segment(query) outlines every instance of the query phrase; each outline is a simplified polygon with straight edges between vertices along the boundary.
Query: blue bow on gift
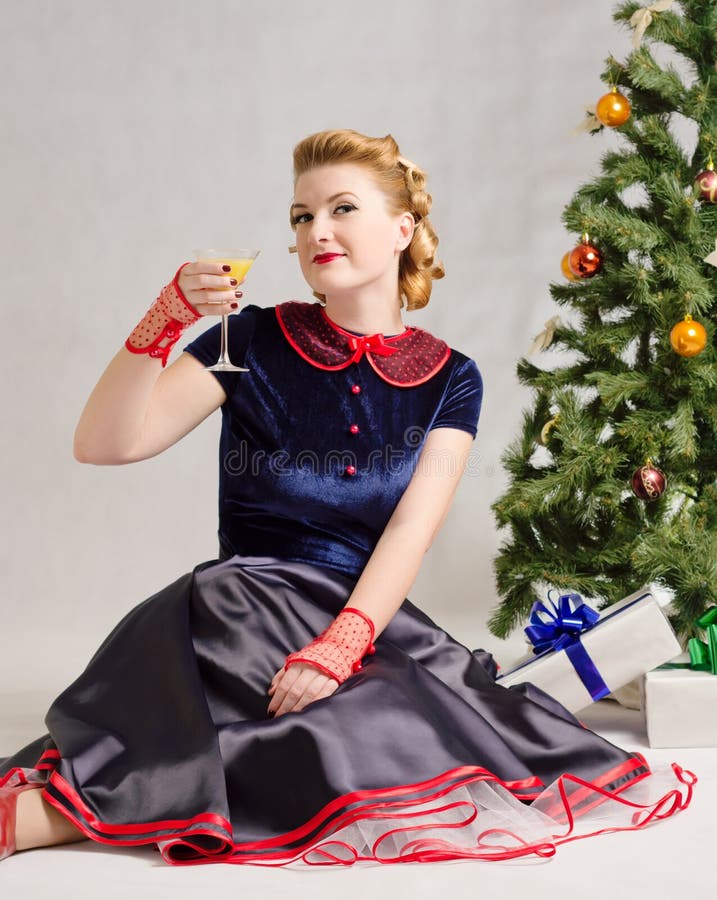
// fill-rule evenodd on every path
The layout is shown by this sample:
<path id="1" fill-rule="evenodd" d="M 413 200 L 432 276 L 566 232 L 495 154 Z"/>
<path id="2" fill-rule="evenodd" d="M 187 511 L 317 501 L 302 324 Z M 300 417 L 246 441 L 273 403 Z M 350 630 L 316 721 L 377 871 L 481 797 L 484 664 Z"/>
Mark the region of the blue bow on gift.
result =
<path id="1" fill-rule="evenodd" d="M 531 624 L 525 628 L 525 633 L 532 644 L 536 654 L 564 650 L 574 668 L 593 700 L 597 700 L 609 694 L 610 690 L 581 641 L 581 635 L 593 627 L 600 619 L 599 613 L 585 604 L 576 592 L 559 596 L 557 603 L 550 600 L 550 608 L 541 601 L 536 601 L 531 608 L 530 620 Z"/>
<path id="2" fill-rule="evenodd" d="M 551 649 L 558 650 L 575 640 L 582 633 L 594 625 L 599 620 L 599 613 L 585 604 L 578 593 L 561 595 L 556 603 L 550 600 L 551 610 L 542 601 L 536 601 L 531 609 L 530 625 L 524 629 L 527 637 L 534 646 L 534 652 L 539 653 Z M 541 616 L 548 617 L 546 622 Z"/>

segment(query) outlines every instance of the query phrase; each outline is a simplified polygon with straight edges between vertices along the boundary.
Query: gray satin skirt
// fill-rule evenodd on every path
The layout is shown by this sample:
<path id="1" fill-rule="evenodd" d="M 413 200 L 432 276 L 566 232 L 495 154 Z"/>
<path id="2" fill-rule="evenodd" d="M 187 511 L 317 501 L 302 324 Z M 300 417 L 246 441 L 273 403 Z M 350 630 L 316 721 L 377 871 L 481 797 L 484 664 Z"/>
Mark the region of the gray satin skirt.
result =
<path id="1" fill-rule="evenodd" d="M 274 719 L 267 712 L 270 682 L 288 654 L 311 642 L 346 604 L 355 582 L 338 572 L 303 563 L 236 555 L 203 563 L 131 610 L 103 642 L 81 676 L 53 701 L 45 720 L 47 733 L 11 757 L 0 760 L 0 787 L 36 780 L 46 799 L 91 839 L 111 845 L 155 845 L 169 864 L 221 862 L 269 865 L 423 861 L 462 858 L 503 859 L 528 854 L 551 855 L 559 842 L 581 836 L 577 824 L 595 809 L 614 809 L 617 825 L 583 827 L 584 834 L 624 827 L 640 827 L 688 805 L 693 776 L 673 765 L 671 784 L 637 797 L 635 787 L 654 780 L 642 755 L 622 750 L 587 729 L 555 700 L 529 684 L 506 689 L 495 683 L 495 666 L 489 653 L 467 649 L 407 600 L 375 642 L 376 653 L 330 696 Z"/>

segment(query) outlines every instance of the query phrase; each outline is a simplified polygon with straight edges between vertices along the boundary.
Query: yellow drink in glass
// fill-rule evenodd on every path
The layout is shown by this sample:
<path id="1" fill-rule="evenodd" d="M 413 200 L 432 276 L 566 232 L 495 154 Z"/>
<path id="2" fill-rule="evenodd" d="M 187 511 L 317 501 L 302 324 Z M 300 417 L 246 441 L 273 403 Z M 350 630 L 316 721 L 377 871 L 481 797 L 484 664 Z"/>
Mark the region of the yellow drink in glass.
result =
<path id="1" fill-rule="evenodd" d="M 244 278 L 254 261 L 254 258 L 218 258 L 211 261 L 224 265 L 229 265 L 231 268 L 230 272 L 224 273 L 229 277 L 235 278 L 239 281 Z"/>
<path id="2" fill-rule="evenodd" d="M 258 254 L 259 250 L 242 249 L 235 247 L 231 249 L 223 249 L 198 249 L 194 251 L 195 257 L 198 261 L 207 260 L 221 265 L 231 267 L 229 272 L 221 273 L 227 277 L 234 278 L 239 282 L 243 280 Z M 228 318 L 227 314 L 222 314 L 221 329 L 221 346 L 219 360 L 212 366 L 207 367 L 207 371 L 237 372 L 248 371 L 246 368 L 234 365 L 229 358 L 228 349 Z M 216 290 L 225 290 L 225 288 L 220 288 Z M 215 301 L 206 301 L 211 304 Z"/>

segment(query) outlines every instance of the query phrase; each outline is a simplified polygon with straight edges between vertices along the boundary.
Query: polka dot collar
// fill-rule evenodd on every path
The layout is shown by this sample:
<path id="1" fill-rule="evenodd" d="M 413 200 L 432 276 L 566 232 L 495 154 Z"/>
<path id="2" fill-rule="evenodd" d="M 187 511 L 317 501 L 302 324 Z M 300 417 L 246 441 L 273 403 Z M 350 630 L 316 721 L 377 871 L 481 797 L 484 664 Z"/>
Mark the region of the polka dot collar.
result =
<path id="1" fill-rule="evenodd" d="M 364 355 L 378 376 L 388 383 L 400 387 L 409 387 L 424 383 L 440 370 L 447 361 L 451 351 L 446 343 L 420 328 L 409 326 L 400 334 L 387 337 L 382 334 L 360 335 L 342 328 L 328 318 L 321 304 L 288 301 L 275 307 L 278 322 L 288 342 L 302 358 L 316 367 L 329 371 L 342 369 L 359 361 Z"/>

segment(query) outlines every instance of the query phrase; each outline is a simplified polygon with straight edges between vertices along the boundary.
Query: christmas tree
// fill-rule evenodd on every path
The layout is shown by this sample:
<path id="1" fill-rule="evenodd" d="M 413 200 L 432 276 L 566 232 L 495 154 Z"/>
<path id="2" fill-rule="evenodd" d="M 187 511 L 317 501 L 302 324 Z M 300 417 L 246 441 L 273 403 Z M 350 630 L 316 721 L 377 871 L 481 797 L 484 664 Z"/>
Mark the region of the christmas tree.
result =
<path id="1" fill-rule="evenodd" d="M 564 282 L 550 285 L 552 298 L 569 312 L 538 338 L 562 355 L 558 367 L 540 367 L 526 357 L 518 361 L 518 379 L 532 389 L 532 407 L 525 412 L 520 435 L 502 457 L 510 483 L 493 507 L 498 523 L 508 534 L 495 563 L 498 590 L 503 599 L 490 619 L 491 630 L 501 638 L 526 619 L 534 601 L 548 590 L 575 591 L 603 608 L 650 582 L 672 590 L 671 618 L 680 635 L 693 635 L 695 621 L 717 598 L 717 357 L 713 343 L 717 309 L 717 176 L 711 158 L 717 159 L 717 0 L 663 0 L 645 8 L 634 2 L 620 3 L 612 17 L 633 32 L 633 50 L 622 62 L 609 57 L 601 77 L 608 88 L 586 126 L 598 139 L 605 128 L 619 132 L 619 147 L 603 154 L 599 174 L 579 189 L 562 216 L 577 245 L 563 259 Z"/>

